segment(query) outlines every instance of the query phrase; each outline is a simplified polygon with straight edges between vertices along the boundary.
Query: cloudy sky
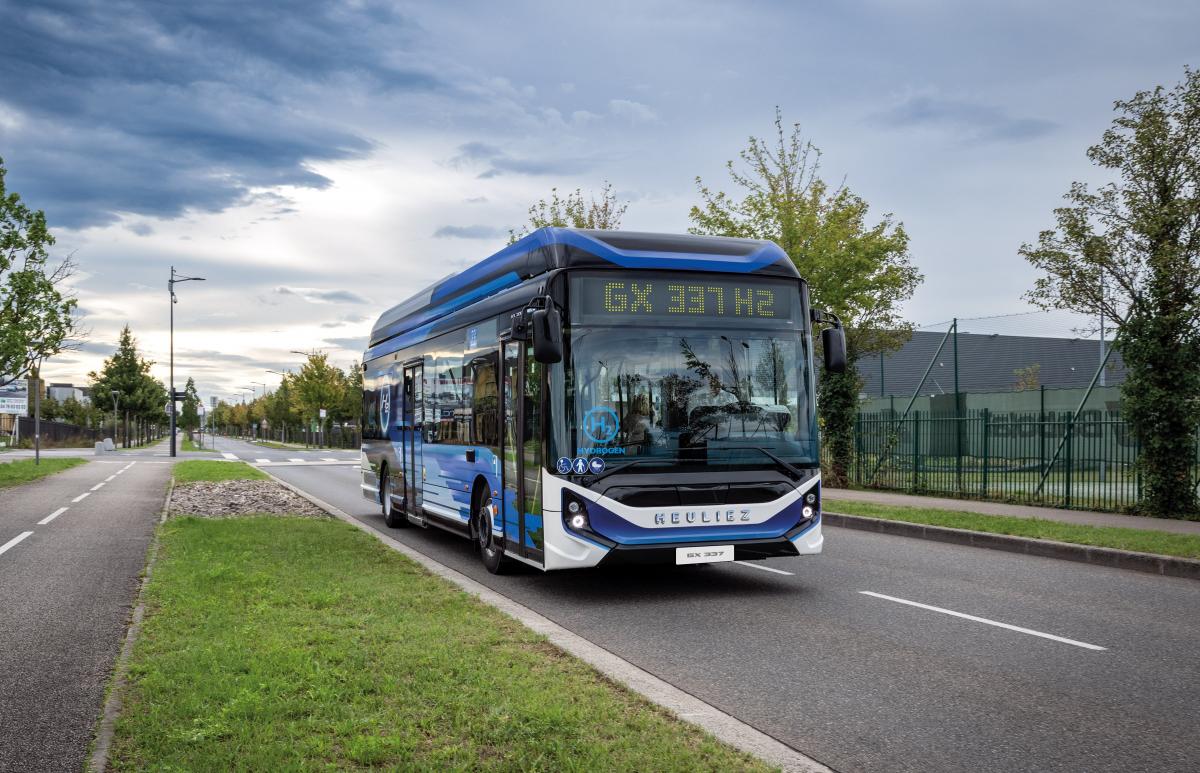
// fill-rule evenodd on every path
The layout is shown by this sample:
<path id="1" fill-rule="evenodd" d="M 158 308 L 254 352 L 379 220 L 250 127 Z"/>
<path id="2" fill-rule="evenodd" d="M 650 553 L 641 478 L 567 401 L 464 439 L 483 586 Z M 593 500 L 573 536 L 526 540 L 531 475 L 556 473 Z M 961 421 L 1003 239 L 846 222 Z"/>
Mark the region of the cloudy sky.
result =
<path id="1" fill-rule="evenodd" d="M 288 351 L 322 348 L 344 367 L 357 357 L 373 319 L 390 304 L 500 248 L 532 202 L 554 187 L 596 189 L 607 179 L 629 203 L 625 228 L 683 232 L 698 177 L 725 188 L 725 165 L 752 135 L 769 134 L 776 104 L 824 151 L 824 172 L 904 223 L 926 281 L 906 311 L 916 323 L 1028 311 L 1020 297 L 1034 278 L 1015 250 L 1037 236 L 1072 180 L 1097 180 L 1083 153 L 1110 122 L 1112 101 L 1181 78 L 1183 65 L 1200 66 L 1200 7 L 1194 2 L 794 2 L 436 2 L 430 3 L 208 0 L 202 3 L 40 0 L 0 0 L 0 147 L 11 188 L 48 215 L 62 255 L 72 254 L 81 269 L 74 283 L 91 336 L 82 349 L 47 364 L 46 377 L 79 383 L 101 362 L 126 322 L 166 376 L 169 265 L 208 281 L 179 286 L 175 336 L 177 381 L 195 375 L 203 394 L 227 398 L 299 360 Z"/>

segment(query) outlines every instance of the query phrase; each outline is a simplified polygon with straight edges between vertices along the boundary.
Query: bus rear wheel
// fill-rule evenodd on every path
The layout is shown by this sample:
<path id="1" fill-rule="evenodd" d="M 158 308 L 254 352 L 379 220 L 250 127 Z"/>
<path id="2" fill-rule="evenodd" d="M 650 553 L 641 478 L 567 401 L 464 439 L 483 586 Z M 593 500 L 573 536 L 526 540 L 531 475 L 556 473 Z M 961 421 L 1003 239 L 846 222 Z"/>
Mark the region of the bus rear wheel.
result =
<path id="1" fill-rule="evenodd" d="M 492 574 L 505 574 L 511 567 L 511 562 L 496 543 L 492 528 L 492 513 L 491 506 L 484 496 L 476 496 L 474 509 L 475 515 L 472 521 L 472 536 L 485 568 Z"/>
<path id="2" fill-rule="evenodd" d="M 398 528 L 407 524 L 404 513 L 397 509 L 392 498 L 394 490 L 394 483 L 389 469 L 386 464 L 381 467 L 379 490 L 380 494 L 381 509 L 385 523 L 390 528 Z"/>

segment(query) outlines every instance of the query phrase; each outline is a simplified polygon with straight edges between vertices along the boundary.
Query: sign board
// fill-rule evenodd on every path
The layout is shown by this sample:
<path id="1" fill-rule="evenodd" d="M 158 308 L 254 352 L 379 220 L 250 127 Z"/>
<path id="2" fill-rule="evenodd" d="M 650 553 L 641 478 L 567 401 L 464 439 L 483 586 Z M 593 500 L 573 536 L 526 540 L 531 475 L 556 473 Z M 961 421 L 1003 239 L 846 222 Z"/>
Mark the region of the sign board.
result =
<path id="1" fill-rule="evenodd" d="M 210 407 L 215 410 L 217 407 L 218 398 L 215 396 L 210 396 Z"/>
<path id="2" fill-rule="evenodd" d="M 12 414 L 22 416 L 28 415 L 29 404 L 28 381 L 21 379 L 0 387 L 0 414 Z M 0 381 L 5 380 L 0 377 Z"/>
<path id="3" fill-rule="evenodd" d="M 319 409 L 319 415 L 321 419 L 323 419 L 327 418 L 327 409 L 323 408 Z"/>

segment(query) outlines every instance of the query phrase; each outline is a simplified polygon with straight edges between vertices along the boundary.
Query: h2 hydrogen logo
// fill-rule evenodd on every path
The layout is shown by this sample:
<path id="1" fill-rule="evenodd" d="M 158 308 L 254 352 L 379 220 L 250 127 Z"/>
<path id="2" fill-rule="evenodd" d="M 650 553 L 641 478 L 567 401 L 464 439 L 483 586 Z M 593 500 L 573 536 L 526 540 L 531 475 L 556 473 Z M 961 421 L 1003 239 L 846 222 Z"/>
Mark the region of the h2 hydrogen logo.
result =
<path id="1" fill-rule="evenodd" d="M 583 429 L 587 437 L 593 442 L 599 444 L 606 444 L 615 439 L 618 433 L 619 419 L 616 411 L 611 408 L 602 406 L 591 409 L 585 415 L 583 422 Z"/>

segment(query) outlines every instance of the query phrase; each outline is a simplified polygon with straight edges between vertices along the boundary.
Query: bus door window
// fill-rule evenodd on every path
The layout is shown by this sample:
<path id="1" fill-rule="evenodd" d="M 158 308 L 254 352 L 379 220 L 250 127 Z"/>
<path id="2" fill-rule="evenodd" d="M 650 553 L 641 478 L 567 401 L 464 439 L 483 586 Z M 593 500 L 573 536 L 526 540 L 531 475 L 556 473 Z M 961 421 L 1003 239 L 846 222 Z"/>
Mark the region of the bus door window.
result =
<path id="1" fill-rule="evenodd" d="M 543 425 L 542 372 L 544 367 L 535 360 L 533 350 L 530 345 L 525 350 L 523 388 L 524 393 L 523 440 L 521 461 L 523 485 L 524 545 L 539 550 L 543 549 L 542 509 Z"/>
<path id="2" fill-rule="evenodd" d="M 522 538 L 522 516 L 520 504 L 519 435 L 518 430 L 520 423 L 519 406 L 520 385 L 519 344 L 510 341 L 503 344 L 502 381 L 502 436 L 503 482 L 501 507 L 503 515 L 505 540 L 507 547 L 517 553 L 523 555 Z"/>

